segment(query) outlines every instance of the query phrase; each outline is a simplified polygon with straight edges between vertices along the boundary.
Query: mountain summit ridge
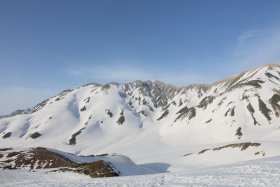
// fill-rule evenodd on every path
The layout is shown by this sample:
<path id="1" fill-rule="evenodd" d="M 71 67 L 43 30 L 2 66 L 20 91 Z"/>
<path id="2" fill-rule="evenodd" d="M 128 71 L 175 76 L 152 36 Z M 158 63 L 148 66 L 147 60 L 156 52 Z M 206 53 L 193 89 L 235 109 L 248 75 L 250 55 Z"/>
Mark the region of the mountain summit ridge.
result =
<path id="1" fill-rule="evenodd" d="M 174 148 L 177 155 L 184 155 L 188 152 L 199 152 L 194 145 L 202 148 L 214 146 L 219 147 L 227 143 L 258 142 L 280 142 L 279 130 L 280 118 L 280 68 L 280 64 L 271 64 L 249 70 L 232 77 L 221 80 L 209 85 L 192 85 L 184 87 L 179 87 L 158 81 L 137 81 L 125 84 L 113 83 L 104 84 L 90 83 L 77 88 L 65 90 L 56 96 L 50 98 L 29 109 L 20 111 L 0 119 L 0 138 L 2 147 L 15 147 L 19 146 L 32 147 L 39 146 L 53 148 L 82 155 L 102 153 L 118 153 L 130 156 L 137 161 L 142 161 L 143 154 L 150 153 L 150 155 L 143 160 L 148 161 L 155 161 L 153 157 L 159 154 L 165 154 Z M 276 154 L 275 150 L 265 154 Z M 255 149 L 265 149 L 260 146 Z"/>
<path id="2" fill-rule="evenodd" d="M 219 80 L 209 84 L 198 83 L 194 83 L 186 86 L 179 86 L 161 81 L 159 80 L 138 80 L 131 82 L 126 83 L 122 83 L 112 82 L 104 84 L 95 83 L 95 82 L 85 84 L 76 88 L 68 89 L 62 91 L 59 95 L 70 90 L 77 89 L 91 85 L 100 86 L 104 87 L 112 85 L 121 85 L 126 86 L 134 84 L 150 84 L 148 85 L 155 84 L 160 85 L 163 87 L 178 89 L 185 89 L 183 90 L 189 89 L 193 89 L 193 88 L 197 89 L 201 89 L 205 91 L 210 89 L 212 87 L 219 84 L 232 81 L 239 78 L 249 72 L 251 72 L 259 70 L 263 68 L 267 68 L 269 69 L 275 67 L 280 67 L 280 64 L 272 63 L 270 64 L 265 64 L 259 67 L 249 69 L 237 74 L 233 76 L 230 76 L 226 78 Z M 4 115 L 0 116 L 0 120 L 2 118 L 11 117 L 16 115 L 23 114 L 33 113 L 35 108 L 38 108 L 41 104 L 47 100 L 51 99 L 49 98 L 38 104 L 30 108 L 26 109 L 19 109 L 7 115 Z M 57 97 L 55 96 L 54 96 L 50 98 Z"/>

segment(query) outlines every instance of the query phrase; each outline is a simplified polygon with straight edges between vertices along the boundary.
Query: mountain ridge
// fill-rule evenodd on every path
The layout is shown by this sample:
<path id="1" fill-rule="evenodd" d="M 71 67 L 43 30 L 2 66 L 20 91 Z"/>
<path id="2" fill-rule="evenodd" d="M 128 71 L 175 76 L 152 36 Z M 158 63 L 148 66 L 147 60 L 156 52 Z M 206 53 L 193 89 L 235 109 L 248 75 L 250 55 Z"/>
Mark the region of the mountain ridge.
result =
<path id="1" fill-rule="evenodd" d="M 196 88 L 200 89 L 207 90 L 213 86 L 220 84 L 224 82 L 230 81 L 243 75 L 248 72 L 258 70 L 256 69 L 265 68 L 280 67 L 280 64 L 273 63 L 275 64 L 269 63 L 271 64 L 265 64 L 259 67 L 249 69 L 235 75 L 227 77 L 209 84 L 198 83 L 194 83 L 186 86 L 179 86 L 172 84 L 163 82 L 159 80 L 138 80 L 131 82 L 126 83 L 122 83 L 112 82 L 104 84 L 95 83 L 95 82 L 85 84 L 81 86 L 74 88 L 63 90 L 63 91 L 59 93 L 59 95 L 70 90 L 77 89 L 81 87 L 83 87 L 91 85 L 101 86 L 105 87 L 108 85 L 125 85 L 123 86 L 130 85 L 136 83 L 155 83 L 160 85 L 164 85 L 165 87 L 169 87 L 177 89 L 189 89 Z M 9 114 L 0 116 L 0 119 L 8 117 L 10 117 L 21 114 L 27 114 L 31 112 L 32 113 L 34 109 L 39 107 L 41 104 L 50 99 L 57 96 L 53 96 L 39 103 L 32 107 L 25 109 L 19 109 Z"/>
<path id="2" fill-rule="evenodd" d="M 59 95 L 70 90 L 77 89 L 81 87 L 83 87 L 91 85 L 101 86 L 105 87 L 108 85 L 130 85 L 136 83 L 152 83 L 150 82 L 156 83 L 160 85 L 164 85 L 165 87 L 169 87 L 177 89 L 190 89 L 195 88 L 199 89 L 206 90 L 210 89 L 211 87 L 224 82 L 231 81 L 251 71 L 254 71 L 261 68 L 266 68 L 280 67 L 280 64 L 273 63 L 275 64 L 269 63 L 271 64 L 265 64 L 259 67 L 249 69 L 235 75 L 227 77 L 209 84 L 198 83 L 194 83 L 186 86 L 179 86 L 172 84 L 163 82 L 159 80 L 138 80 L 131 82 L 126 83 L 122 83 L 112 82 L 104 84 L 95 83 L 95 82 L 85 84 L 81 86 L 74 88 L 63 90 Z M 39 103 L 32 107 L 25 109 L 19 109 L 9 114 L 0 116 L 0 120 L 2 118 L 11 117 L 20 114 L 26 114 L 32 112 L 34 108 L 38 108 L 42 103 L 56 96 L 53 96 L 49 98 L 40 103 Z"/>
<path id="3" fill-rule="evenodd" d="M 234 143 L 251 142 L 262 143 L 262 147 L 252 148 L 244 151 L 252 156 L 244 156 L 244 158 L 253 158 L 261 156 L 253 154 L 252 149 L 256 152 L 265 152 L 267 157 L 280 154 L 275 149 L 280 141 L 279 131 L 280 97 L 280 64 L 269 64 L 246 71 L 231 77 L 213 83 L 209 85 L 191 85 L 184 87 L 179 87 L 158 81 L 137 81 L 125 84 L 113 83 L 104 84 L 90 83 L 76 88 L 65 90 L 56 96 L 50 98 L 29 109 L 20 111 L 14 115 L 0 119 L 0 147 L 10 146 L 15 147 L 19 146 L 34 147 L 38 146 L 54 148 L 73 153 L 83 155 L 103 153 L 118 153 L 126 155 L 140 163 L 153 162 L 164 162 L 171 163 L 174 168 L 190 164 L 193 159 L 202 157 L 198 155 L 182 158 L 187 152 L 198 152 L 208 147 L 218 147 Z M 275 142 L 272 147 L 267 142 Z M 174 153 L 170 153 L 173 149 Z"/>

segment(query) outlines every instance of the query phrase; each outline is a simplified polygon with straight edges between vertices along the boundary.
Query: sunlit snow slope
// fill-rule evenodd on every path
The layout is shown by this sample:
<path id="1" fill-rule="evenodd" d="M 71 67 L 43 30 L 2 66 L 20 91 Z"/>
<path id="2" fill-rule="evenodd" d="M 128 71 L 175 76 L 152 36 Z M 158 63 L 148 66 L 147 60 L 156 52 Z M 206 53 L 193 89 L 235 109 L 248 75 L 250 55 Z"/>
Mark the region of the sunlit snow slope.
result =
<path id="1" fill-rule="evenodd" d="M 162 170 L 175 170 L 187 167 L 198 167 L 230 163 L 237 161 L 280 155 L 280 102 L 280 65 L 271 64 L 243 72 L 238 75 L 217 82 L 211 85 L 193 85 L 185 87 L 178 87 L 157 81 L 137 81 L 125 84 L 112 83 L 104 85 L 94 84 L 85 85 L 78 88 L 66 90 L 55 96 L 44 101 L 33 108 L 18 111 L 9 116 L 5 116 L 0 119 L 0 147 L 34 147 L 40 146 L 57 149 L 82 155 L 109 153 L 118 153 L 128 156 L 137 163 L 151 163 L 150 167 L 158 167 Z M 236 144 L 246 142 L 259 143 L 259 146 L 250 146 L 245 149 L 239 146 L 230 146 L 220 149 L 213 150 L 230 144 Z M 205 149 L 211 150 L 199 153 Z"/>

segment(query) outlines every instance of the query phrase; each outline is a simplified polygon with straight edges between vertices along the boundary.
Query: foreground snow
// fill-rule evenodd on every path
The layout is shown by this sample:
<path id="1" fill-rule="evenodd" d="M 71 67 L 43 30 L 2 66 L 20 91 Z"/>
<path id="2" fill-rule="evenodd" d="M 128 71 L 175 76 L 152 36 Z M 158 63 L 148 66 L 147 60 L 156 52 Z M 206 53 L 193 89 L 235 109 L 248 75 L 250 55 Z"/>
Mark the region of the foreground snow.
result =
<path id="1" fill-rule="evenodd" d="M 194 169 L 181 172 L 175 172 L 147 175 L 109 178 L 93 179 L 82 175 L 70 173 L 56 173 L 50 172 L 45 175 L 45 171 L 28 172 L 27 170 L 0 170 L 0 180 L 1 186 L 68 186 L 136 186 L 193 186 L 278 186 L 280 183 L 280 156 L 238 163 L 229 165 L 198 169 Z"/>

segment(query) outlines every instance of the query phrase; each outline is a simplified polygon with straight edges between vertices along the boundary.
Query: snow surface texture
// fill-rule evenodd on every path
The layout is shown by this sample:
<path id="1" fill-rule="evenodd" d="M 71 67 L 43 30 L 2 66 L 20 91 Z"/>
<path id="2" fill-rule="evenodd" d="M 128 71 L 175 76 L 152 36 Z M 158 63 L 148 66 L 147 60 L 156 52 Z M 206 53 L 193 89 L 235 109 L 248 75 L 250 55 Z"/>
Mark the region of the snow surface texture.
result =
<path id="1" fill-rule="evenodd" d="M 107 153 L 111 155 L 115 153 L 128 156 L 135 162 L 158 172 L 173 171 L 182 171 L 188 168 L 195 168 L 233 163 L 239 161 L 255 159 L 280 155 L 280 102 L 280 65 L 266 65 L 217 82 L 211 85 L 194 85 L 186 87 L 178 87 L 157 81 L 137 81 L 126 84 L 111 83 L 106 85 L 90 84 L 77 88 L 63 91 L 58 95 L 48 99 L 34 107 L 26 110 L 20 110 L 11 115 L 3 117 L 0 121 L 0 147 L 36 147 L 41 146 L 60 150 L 80 155 L 94 155 Z M 251 146 L 244 150 L 237 147 L 228 147 L 218 150 L 214 148 L 245 142 L 260 143 L 260 146 Z M 206 149 L 210 149 L 210 151 L 199 153 Z"/>
<path id="2" fill-rule="evenodd" d="M 29 172 L 26 170 L 17 170 L 13 171 L 9 170 L 4 170 L 0 172 L 0 180 L 1 186 L 9 187 L 24 186 L 33 187 L 42 186 L 40 187 L 63 186 L 67 187 L 76 186 L 94 186 L 103 187 L 101 186 L 129 187 L 133 186 L 135 187 L 168 186 L 172 187 L 179 186 L 247 186 L 254 187 L 267 186 L 271 187 L 280 185 L 280 157 L 272 157 L 269 158 L 251 161 L 247 161 L 229 165 L 200 169 L 194 169 L 181 172 L 176 172 L 147 175 L 142 175 L 136 176 L 95 179 L 79 174 L 69 173 L 57 173 L 51 172 L 45 173 L 46 171 Z"/>

